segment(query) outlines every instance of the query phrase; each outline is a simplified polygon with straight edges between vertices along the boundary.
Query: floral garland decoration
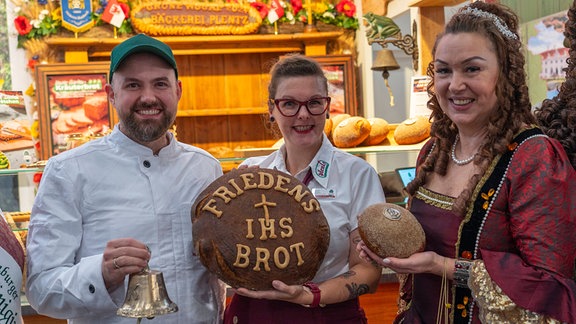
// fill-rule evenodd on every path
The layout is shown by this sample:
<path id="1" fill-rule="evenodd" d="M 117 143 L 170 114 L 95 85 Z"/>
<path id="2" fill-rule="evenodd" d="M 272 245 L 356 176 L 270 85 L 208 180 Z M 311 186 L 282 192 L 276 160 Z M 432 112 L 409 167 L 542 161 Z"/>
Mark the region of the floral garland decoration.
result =
<path id="1" fill-rule="evenodd" d="M 58 1 L 38 0 L 11 0 L 15 5 L 15 15 L 14 23 L 18 36 L 18 47 L 23 48 L 28 40 L 42 38 L 63 33 L 61 8 Z M 336 4 L 329 0 L 323 0 L 312 3 L 313 20 L 347 29 L 357 30 L 358 26 L 358 20 L 355 16 L 356 8 L 353 0 L 337 0 Z M 279 18 L 278 22 L 291 24 L 306 23 L 308 19 L 301 0 L 279 0 L 280 4 L 284 10 L 284 14 Z M 130 20 L 131 3 L 127 0 L 118 0 L 126 18 L 117 30 L 118 34 L 128 35 L 134 33 Z M 248 2 L 260 12 L 264 24 L 272 24 L 267 18 L 271 5 L 272 0 L 248 0 Z M 95 26 L 101 26 L 106 24 L 101 18 L 102 14 L 108 3 L 108 0 L 92 0 L 94 9 L 92 16 Z M 227 2 L 238 2 L 235 0 L 223 0 Z"/>
<path id="2" fill-rule="evenodd" d="M 326 1 L 312 3 L 312 15 L 314 20 L 342 28 L 355 30 L 359 28 L 358 20 L 355 16 L 356 12 L 356 6 L 352 0 L 339 0 L 336 4 Z M 284 15 L 279 18 L 278 22 L 283 23 L 296 24 L 297 22 L 306 23 L 308 19 L 306 10 L 302 10 L 303 8 L 302 0 L 280 0 L 280 4 L 284 11 Z M 264 23 L 268 24 L 272 24 L 267 18 L 269 12 L 271 8 L 270 1 L 263 1 L 253 0 L 248 2 L 259 11 Z"/>

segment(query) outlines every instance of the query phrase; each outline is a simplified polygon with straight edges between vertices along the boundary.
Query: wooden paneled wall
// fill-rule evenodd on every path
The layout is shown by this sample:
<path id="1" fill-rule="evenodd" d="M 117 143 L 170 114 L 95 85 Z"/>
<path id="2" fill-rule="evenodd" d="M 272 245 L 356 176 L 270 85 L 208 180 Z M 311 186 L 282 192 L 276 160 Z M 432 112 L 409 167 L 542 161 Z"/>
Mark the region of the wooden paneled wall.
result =
<path id="1" fill-rule="evenodd" d="M 261 53 L 259 54 L 231 54 L 184 56 L 177 57 L 180 75 L 183 85 L 183 95 L 180 103 L 178 117 L 176 122 L 178 137 L 182 141 L 194 144 L 206 149 L 214 147 L 225 146 L 231 149 L 238 147 L 262 147 L 271 146 L 276 140 L 269 128 L 266 104 L 268 77 L 268 70 L 278 57 L 278 53 Z"/>

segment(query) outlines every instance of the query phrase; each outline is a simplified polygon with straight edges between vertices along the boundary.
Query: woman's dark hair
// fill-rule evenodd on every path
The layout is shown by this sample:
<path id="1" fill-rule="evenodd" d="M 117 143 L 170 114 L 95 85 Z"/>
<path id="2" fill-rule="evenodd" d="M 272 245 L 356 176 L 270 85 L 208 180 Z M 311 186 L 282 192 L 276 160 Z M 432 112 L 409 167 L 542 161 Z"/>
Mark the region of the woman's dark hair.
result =
<path id="1" fill-rule="evenodd" d="M 474 189 L 494 157 L 506 151 L 508 145 L 523 126 L 537 123 L 531 111 L 531 105 L 526 81 L 525 62 L 520 38 L 517 34 L 519 23 L 517 15 L 506 6 L 478 1 L 461 8 L 450 20 L 446 26 L 444 32 L 437 37 L 432 54 L 435 59 L 437 46 L 442 38 L 448 34 L 471 33 L 480 34 L 488 39 L 493 51 L 497 56 L 500 73 L 496 86 L 497 106 L 495 113 L 491 115 L 487 127 L 487 137 L 473 163 L 479 166 L 480 172 L 472 177 L 467 187 L 456 199 L 453 208 L 454 212 L 463 215 Z M 427 91 L 431 98 L 428 102 L 428 107 L 432 110 L 431 115 L 432 123 L 431 136 L 435 143 L 434 147 L 422 163 L 414 181 L 407 186 L 407 190 L 410 194 L 414 194 L 418 187 L 422 185 L 429 174 L 433 172 L 443 175 L 446 173 L 451 147 L 455 140 L 458 130 L 456 126 L 441 109 L 438 99 L 434 91 L 434 61 L 428 65 L 427 74 L 432 80 L 428 86 Z"/>
<path id="2" fill-rule="evenodd" d="M 576 169 L 576 0 L 568 11 L 568 20 L 565 27 L 564 35 L 566 40 L 565 42 L 569 50 L 568 66 L 564 70 L 566 73 L 566 78 L 562 85 L 558 94 L 552 99 L 548 99 L 544 100 L 540 108 L 536 109 L 535 114 L 539 124 L 542 129 L 549 137 L 557 139 L 561 143 L 569 157 L 571 163 Z"/>
<path id="3" fill-rule="evenodd" d="M 314 76 L 318 77 L 322 81 L 323 89 L 327 94 L 328 88 L 328 81 L 319 63 L 313 59 L 300 54 L 290 54 L 283 57 L 271 68 L 270 73 L 271 78 L 268 87 L 269 99 L 274 99 L 275 97 L 278 85 L 282 79 L 291 77 Z"/>

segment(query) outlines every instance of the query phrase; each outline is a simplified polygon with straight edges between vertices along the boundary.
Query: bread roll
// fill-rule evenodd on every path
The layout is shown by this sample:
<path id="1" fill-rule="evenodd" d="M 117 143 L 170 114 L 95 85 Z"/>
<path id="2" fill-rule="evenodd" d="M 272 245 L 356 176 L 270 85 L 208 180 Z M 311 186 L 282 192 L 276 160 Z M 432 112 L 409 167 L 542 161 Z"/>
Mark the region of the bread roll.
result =
<path id="1" fill-rule="evenodd" d="M 358 227 L 360 236 L 368 248 L 377 255 L 382 258 L 391 257 L 406 258 L 417 252 L 423 251 L 425 247 L 425 234 L 422 227 L 415 217 L 406 209 L 397 205 L 389 203 L 380 203 L 369 206 L 365 209 L 358 218 Z"/>
<path id="2" fill-rule="evenodd" d="M 333 141 L 335 146 L 341 148 L 349 148 L 357 146 L 360 144 L 369 136 L 371 128 L 370 123 L 365 118 L 357 116 L 353 116 L 342 121 L 338 125 L 334 130 L 332 135 Z"/>
<path id="3" fill-rule="evenodd" d="M 400 145 L 415 144 L 421 142 L 426 139 L 430 136 L 431 124 L 428 116 L 418 116 L 416 117 L 407 119 L 397 126 L 394 132 L 394 139 L 396 143 Z"/>
<path id="4" fill-rule="evenodd" d="M 369 118 L 367 119 L 371 126 L 371 129 L 369 135 L 361 144 L 361 146 L 368 146 L 377 145 L 383 142 L 387 137 L 388 132 L 389 134 L 389 128 L 388 123 L 385 119 L 374 117 L 376 118 Z"/>
<path id="5" fill-rule="evenodd" d="M 330 118 L 332 121 L 332 128 L 331 133 L 333 134 L 334 131 L 338 124 L 344 120 L 351 117 L 351 115 L 347 114 L 343 113 L 345 114 L 339 114 L 334 116 Z"/>

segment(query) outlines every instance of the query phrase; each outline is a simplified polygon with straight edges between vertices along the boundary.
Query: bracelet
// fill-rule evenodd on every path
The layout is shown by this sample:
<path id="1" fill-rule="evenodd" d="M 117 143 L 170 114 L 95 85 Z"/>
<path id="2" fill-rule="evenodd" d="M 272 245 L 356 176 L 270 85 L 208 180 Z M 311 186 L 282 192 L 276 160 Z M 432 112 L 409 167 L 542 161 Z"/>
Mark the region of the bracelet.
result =
<path id="1" fill-rule="evenodd" d="M 302 306 L 313 308 L 324 306 L 320 304 L 321 295 L 321 291 L 318 286 L 315 283 L 311 282 L 307 282 L 303 284 L 303 286 L 309 288 L 313 295 L 313 300 L 311 304 L 309 305 L 304 305 Z"/>
<path id="2" fill-rule="evenodd" d="M 468 280 L 470 273 L 470 269 L 472 265 L 472 262 L 458 259 L 455 260 L 454 275 L 454 280 L 456 287 L 465 288 L 469 287 L 468 286 Z"/>

